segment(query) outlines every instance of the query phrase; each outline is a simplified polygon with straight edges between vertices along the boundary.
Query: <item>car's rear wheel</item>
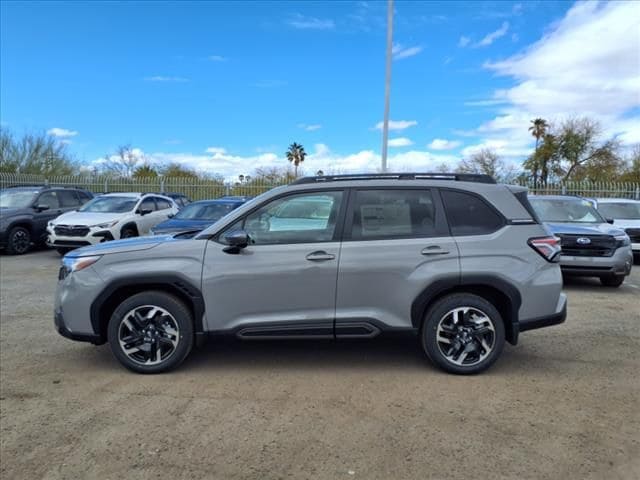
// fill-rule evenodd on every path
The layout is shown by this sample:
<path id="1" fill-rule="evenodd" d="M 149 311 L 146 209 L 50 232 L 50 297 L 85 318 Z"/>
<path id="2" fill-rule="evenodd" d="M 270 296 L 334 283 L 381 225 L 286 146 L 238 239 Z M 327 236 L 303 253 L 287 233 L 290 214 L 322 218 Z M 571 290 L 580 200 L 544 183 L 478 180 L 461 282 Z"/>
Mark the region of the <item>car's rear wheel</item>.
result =
<path id="1" fill-rule="evenodd" d="M 152 291 L 135 294 L 120 304 L 112 314 L 108 327 L 108 338 L 113 355 L 127 368 L 138 373 L 158 373 L 168 371 L 178 366 L 186 357 L 193 347 L 193 322 L 191 313 L 184 303 L 174 296 L 163 292 Z"/>
<path id="2" fill-rule="evenodd" d="M 625 276 L 621 275 L 613 275 L 609 276 L 604 276 L 600 277 L 600 282 L 601 280 L 602 285 L 609 287 L 618 287 L 622 285 L 625 279 Z"/>
<path id="3" fill-rule="evenodd" d="M 501 354 L 505 340 L 505 330 L 501 315 L 493 305 L 482 297 L 473 294 L 459 293 L 446 296 L 429 308 L 425 317 L 421 334 L 422 347 L 427 355 L 434 363 L 447 372 L 458 374 L 473 374 L 481 372 L 490 367 Z"/>
<path id="4" fill-rule="evenodd" d="M 31 246 L 31 235 L 28 229 L 19 226 L 11 229 L 8 236 L 6 249 L 8 254 L 19 255 L 27 253 Z"/>

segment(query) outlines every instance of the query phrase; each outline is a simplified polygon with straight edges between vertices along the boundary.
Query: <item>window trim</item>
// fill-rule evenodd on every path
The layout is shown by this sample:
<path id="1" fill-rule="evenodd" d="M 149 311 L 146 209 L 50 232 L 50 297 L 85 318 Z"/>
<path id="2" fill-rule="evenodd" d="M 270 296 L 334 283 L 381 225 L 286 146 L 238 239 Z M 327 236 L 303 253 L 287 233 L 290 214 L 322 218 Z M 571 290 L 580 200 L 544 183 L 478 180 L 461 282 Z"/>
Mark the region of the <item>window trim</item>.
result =
<path id="1" fill-rule="evenodd" d="M 438 188 L 449 231 L 452 237 L 458 237 L 481 236 L 490 235 L 500 230 L 508 225 L 508 221 L 505 217 L 492 203 L 488 201 L 480 194 L 467 190 L 443 187 Z M 451 226 L 451 221 L 447 213 L 444 201 L 441 194 L 443 191 L 451 191 L 451 192 L 467 194 L 476 197 L 498 216 L 501 222 L 499 227 L 493 230 L 482 233 L 476 233 L 460 234 L 454 235 Z"/>
<path id="2" fill-rule="evenodd" d="M 247 217 L 268 204 L 286 197 L 309 194 L 314 194 L 332 192 L 341 192 L 342 196 L 340 208 L 337 215 L 333 236 L 330 240 L 320 241 L 293 241 L 285 243 L 271 243 L 249 244 L 250 247 L 270 246 L 279 245 L 294 245 L 341 242 L 345 220 L 346 209 L 349 198 L 349 188 L 320 188 L 314 189 L 284 192 L 276 196 L 270 198 L 253 208 L 240 217 L 233 220 L 230 224 L 226 225 L 218 232 L 209 239 L 221 245 L 227 245 L 221 241 L 225 233 L 229 232 L 231 227 L 241 221 L 243 229 Z"/>
<path id="3" fill-rule="evenodd" d="M 349 199 L 348 209 L 345 216 L 344 234 L 342 240 L 344 242 L 360 242 L 386 240 L 405 240 L 425 238 L 437 238 L 450 236 L 450 232 L 444 212 L 444 206 L 436 187 L 398 186 L 394 186 L 388 187 L 382 186 L 380 187 L 355 187 L 349 188 L 352 192 Z M 353 222 L 353 218 L 358 191 L 381 191 L 379 190 L 388 191 L 427 191 L 431 193 L 435 209 L 435 233 L 427 235 L 385 235 L 354 239 L 352 236 Z"/>

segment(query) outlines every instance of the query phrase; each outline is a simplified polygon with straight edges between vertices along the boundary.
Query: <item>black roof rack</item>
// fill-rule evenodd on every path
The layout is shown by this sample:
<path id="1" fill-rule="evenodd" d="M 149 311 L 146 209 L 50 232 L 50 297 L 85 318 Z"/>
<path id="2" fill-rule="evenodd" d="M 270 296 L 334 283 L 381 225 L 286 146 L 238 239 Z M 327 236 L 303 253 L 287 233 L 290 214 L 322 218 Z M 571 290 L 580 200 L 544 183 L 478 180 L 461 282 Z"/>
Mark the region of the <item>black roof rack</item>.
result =
<path id="1" fill-rule="evenodd" d="M 351 174 L 331 175 L 304 177 L 292 182 L 293 185 L 300 184 L 320 183 L 324 182 L 341 181 L 376 180 L 421 180 L 425 179 L 438 180 L 460 181 L 493 184 L 497 183 L 491 175 L 481 174 L 457 173 L 377 173 L 375 174 Z"/>

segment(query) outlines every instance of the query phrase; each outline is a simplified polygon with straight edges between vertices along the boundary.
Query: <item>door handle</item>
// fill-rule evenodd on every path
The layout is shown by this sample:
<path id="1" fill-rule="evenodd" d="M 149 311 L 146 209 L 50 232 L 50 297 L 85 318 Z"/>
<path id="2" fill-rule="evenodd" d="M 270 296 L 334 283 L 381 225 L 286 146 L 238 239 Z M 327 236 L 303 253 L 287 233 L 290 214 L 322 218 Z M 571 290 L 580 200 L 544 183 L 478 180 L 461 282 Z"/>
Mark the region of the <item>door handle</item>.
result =
<path id="1" fill-rule="evenodd" d="M 430 255 L 442 255 L 447 254 L 450 252 L 447 250 L 443 250 L 441 246 L 437 245 L 432 245 L 422 249 L 421 254 L 429 256 Z"/>
<path id="2" fill-rule="evenodd" d="M 317 262 L 322 261 L 326 261 L 335 259 L 335 255 L 331 254 L 326 253 L 328 252 L 322 251 L 317 251 L 309 253 L 305 258 L 308 259 L 306 260 Z"/>

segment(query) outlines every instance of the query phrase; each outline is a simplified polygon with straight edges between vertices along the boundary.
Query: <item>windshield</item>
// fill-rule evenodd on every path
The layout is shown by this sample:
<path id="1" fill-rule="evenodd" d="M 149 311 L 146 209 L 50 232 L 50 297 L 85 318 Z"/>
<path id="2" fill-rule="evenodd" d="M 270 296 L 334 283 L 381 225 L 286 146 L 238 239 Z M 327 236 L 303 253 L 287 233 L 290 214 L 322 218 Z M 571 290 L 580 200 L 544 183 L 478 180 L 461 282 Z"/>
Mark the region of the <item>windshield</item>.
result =
<path id="1" fill-rule="evenodd" d="M 210 220 L 214 221 L 219 219 L 234 209 L 236 205 L 231 203 L 211 203 L 207 204 L 191 204 L 183 208 L 175 217 L 176 219 L 191 220 Z"/>
<path id="2" fill-rule="evenodd" d="M 30 206 L 38 192 L 37 190 L 13 189 L 7 190 L 0 191 L 0 208 L 26 208 Z"/>
<path id="3" fill-rule="evenodd" d="M 640 202 L 637 203 L 633 202 L 624 202 L 612 203 L 606 202 L 608 203 L 599 203 L 598 210 L 603 216 L 609 219 L 629 219 L 640 220 Z"/>
<path id="4" fill-rule="evenodd" d="M 138 198 L 134 197 L 114 196 L 108 197 L 107 195 L 93 199 L 78 210 L 82 212 L 105 213 L 123 213 L 131 211 L 135 206 L 137 204 Z"/>
<path id="5" fill-rule="evenodd" d="M 575 223 L 605 223 L 605 221 L 589 201 L 574 198 L 560 199 L 553 199 L 533 198 L 529 197 L 530 202 L 540 218 L 544 222 Z"/>

